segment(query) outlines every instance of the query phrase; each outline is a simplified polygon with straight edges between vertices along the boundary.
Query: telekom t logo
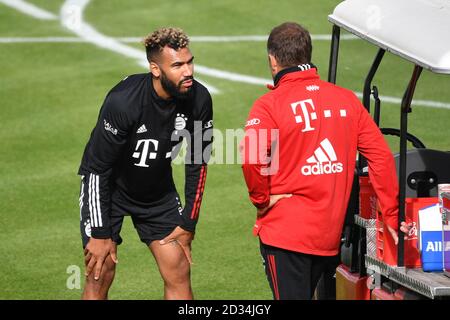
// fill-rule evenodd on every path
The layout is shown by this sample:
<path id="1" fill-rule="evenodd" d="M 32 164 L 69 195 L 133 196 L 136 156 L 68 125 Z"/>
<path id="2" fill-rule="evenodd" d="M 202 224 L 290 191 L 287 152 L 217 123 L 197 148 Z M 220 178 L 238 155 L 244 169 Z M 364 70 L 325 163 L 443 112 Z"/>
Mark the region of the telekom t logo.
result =
<path id="1" fill-rule="evenodd" d="M 305 125 L 304 129 L 301 131 L 304 132 L 316 130 L 311 126 L 311 121 L 317 119 L 317 114 L 316 114 L 314 105 L 312 99 L 308 99 L 306 100 L 299 101 L 297 102 L 291 103 L 291 107 L 293 112 L 295 116 L 296 123 L 304 123 Z M 300 106 L 303 117 L 302 116 L 297 114 L 297 107 Z M 308 110 L 308 104 L 312 111 L 310 113 Z"/>
<path id="2" fill-rule="evenodd" d="M 132 156 L 133 158 L 140 159 L 139 163 L 135 163 L 134 165 L 142 167 L 148 167 L 150 166 L 146 164 L 147 156 L 148 158 L 149 159 L 156 159 L 157 153 L 155 152 L 149 152 L 149 148 L 151 143 L 154 147 L 154 151 L 157 151 L 158 147 L 158 140 L 150 139 L 144 139 L 142 140 L 138 140 L 136 146 L 135 151 Z M 141 144 L 143 145 L 142 150 L 142 152 L 139 151 Z"/>

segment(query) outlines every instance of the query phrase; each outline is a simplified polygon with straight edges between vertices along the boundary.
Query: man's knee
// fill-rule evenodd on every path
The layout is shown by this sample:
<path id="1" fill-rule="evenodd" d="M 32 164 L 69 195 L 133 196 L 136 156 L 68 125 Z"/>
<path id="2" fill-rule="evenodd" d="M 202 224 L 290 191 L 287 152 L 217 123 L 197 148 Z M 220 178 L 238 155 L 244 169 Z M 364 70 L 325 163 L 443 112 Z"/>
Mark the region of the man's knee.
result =
<path id="1" fill-rule="evenodd" d="M 90 274 L 87 278 L 87 282 L 91 282 L 99 284 L 105 284 L 103 283 L 109 284 L 113 281 L 115 274 L 116 265 L 112 260 L 110 256 L 108 256 L 105 260 L 105 261 L 102 267 L 101 272 L 100 278 L 97 280 L 94 279 L 95 270 L 92 270 Z"/>
<path id="2" fill-rule="evenodd" d="M 166 287 L 176 287 L 182 285 L 186 285 L 190 284 L 190 265 L 184 253 L 181 249 L 176 243 L 167 244 L 167 247 L 163 248 L 159 247 L 159 243 L 154 247 L 150 246 L 150 250 L 151 249 L 156 259 L 162 277 Z"/>
<path id="3" fill-rule="evenodd" d="M 177 270 L 169 273 L 164 276 L 163 277 L 166 287 L 177 287 L 181 286 L 190 285 L 190 273 L 188 269 L 187 271 L 181 270 Z"/>
<path id="4" fill-rule="evenodd" d="M 171 286 L 176 286 L 188 283 L 190 283 L 190 265 L 186 258 L 182 256 L 178 261 L 174 261 L 171 265 L 166 265 L 165 270 L 161 270 L 161 274 L 166 285 Z"/>
<path id="5" fill-rule="evenodd" d="M 108 256 L 103 266 L 102 273 L 103 274 L 107 277 L 109 278 L 113 278 L 115 274 L 116 266 L 116 264 L 112 261 L 111 256 Z"/>

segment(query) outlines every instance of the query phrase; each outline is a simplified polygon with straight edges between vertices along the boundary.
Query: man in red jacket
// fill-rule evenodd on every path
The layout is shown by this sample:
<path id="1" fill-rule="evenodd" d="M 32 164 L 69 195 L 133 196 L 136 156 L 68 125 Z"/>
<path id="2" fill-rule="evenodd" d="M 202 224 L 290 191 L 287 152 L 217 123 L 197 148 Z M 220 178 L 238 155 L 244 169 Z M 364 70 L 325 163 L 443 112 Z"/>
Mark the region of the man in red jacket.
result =
<path id="1" fill-rule="evenodd" d="M 295 23 L 284 23 L 272 30 L 267 43 L 269 63 L 275 86 L 269 86 L 270 91 L 258 99 L 251 109 L 246 126 L 246 134 L 241 144 L 244 176 L 248 187 L 250 199 L 257 209 L 257 218 L 254 228 L 254 234 L 259 236 L 268 279 L 275 299 L 311 299 L 318 281 L 325 267 L 337 259 L 342 228 L 353 179 L 357 150 L 368 159 L 369 174 L 380 203 L 385 223 L 393 237 L 397 238 L 398 184 L 393 156 L 380 131 L 366 110 L 351 91 L 319 79 L 316 68 L 311 62 L 311 39 L 307 30 Z M 408 226 L 403 222 L 401 231 L 408 232 Z"/>

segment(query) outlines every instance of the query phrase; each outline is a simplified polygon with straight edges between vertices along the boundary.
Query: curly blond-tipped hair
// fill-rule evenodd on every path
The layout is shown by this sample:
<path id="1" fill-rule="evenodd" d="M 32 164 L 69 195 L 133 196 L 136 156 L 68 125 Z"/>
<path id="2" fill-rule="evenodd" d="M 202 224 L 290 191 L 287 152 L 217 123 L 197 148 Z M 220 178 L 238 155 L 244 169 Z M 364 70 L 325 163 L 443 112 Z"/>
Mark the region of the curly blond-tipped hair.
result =
<path id="1" fill-rule="evenodd" d="M 146 49 L 147 58 L 149 62 L 153 60 L 163 49 L 166 46 L 176 50 L 187 47 L 189 44 L 189 39 L 182 29 L 168 27 L 170 28 L 161 28 L 153 32 L 143 39 L 143 44 L 145 45 Z"/>

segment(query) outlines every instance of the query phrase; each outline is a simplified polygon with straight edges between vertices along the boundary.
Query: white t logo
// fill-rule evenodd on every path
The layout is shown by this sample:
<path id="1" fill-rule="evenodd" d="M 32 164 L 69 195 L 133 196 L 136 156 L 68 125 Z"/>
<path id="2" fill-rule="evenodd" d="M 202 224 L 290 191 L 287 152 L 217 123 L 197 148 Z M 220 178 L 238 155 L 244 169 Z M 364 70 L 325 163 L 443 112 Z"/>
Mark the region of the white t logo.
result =
<path id="1" fill-rule="evenodd" d="M 291 106 L 293 112 L 295 116 L 296 123 L 300 123 L 304 122 L 305 126 L 305 128 L 301 131 L 304 132 L 311 131 L 315 130 L 315 129 L 311 127 L 311 120 L 316 120 L 317 118 L 314 105 L 312 99 L 306 99 L 308 100 L 304 100 L 292 103 Z M 301 115 L 297 115 L 297 106 L 300 105 L 303 115 L 303 119 Z M 309 113 L 308 110 L 308 103 L 311 107 L 313 112 Z"/>
<path id="2" fill-rule="evenodd" d="M 132 156 L 133 158 L 140 159 L 139 163 L 135 163 L 134 165 L 142 167 L 148 167 L 150 166 L 146 164 L 147 157 L 148 155 L 148 159 L 156 159 L 157 153 L 155 152 L 149 152 L 149 147 L 151 142 L 152 143 L 155 149 L 156 152 L 158 148 L 158 141 L 153 139 L 144 139 L 142 140 L 138 140 L 137 144 L 136 145 L 135 151 Z M 143 145 L 142 152 L 139 152 L 139 148 L 142 143 Z"/>

